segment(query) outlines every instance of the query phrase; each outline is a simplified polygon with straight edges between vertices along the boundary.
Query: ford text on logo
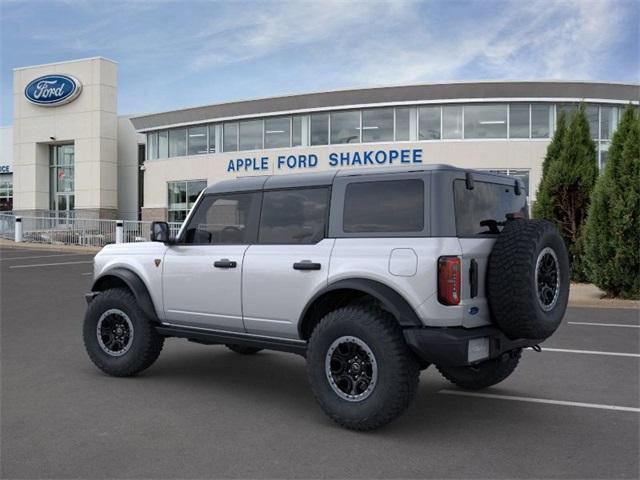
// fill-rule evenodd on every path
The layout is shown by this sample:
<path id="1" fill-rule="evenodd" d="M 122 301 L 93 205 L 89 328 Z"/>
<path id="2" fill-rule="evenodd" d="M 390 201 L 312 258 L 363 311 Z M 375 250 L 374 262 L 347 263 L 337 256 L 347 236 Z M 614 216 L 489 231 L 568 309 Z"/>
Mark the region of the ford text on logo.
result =
<path id="1" fill-rule="evenodd" d="M 29 83 L 25 89 L 25 96 L 28 101 L 34 104 L 45 106 L 55 106 L 71 102 L 80 94 L 82 87 L 80 82 L 72 76 L 64 75 L 49 75 L 37 78 Z"/>

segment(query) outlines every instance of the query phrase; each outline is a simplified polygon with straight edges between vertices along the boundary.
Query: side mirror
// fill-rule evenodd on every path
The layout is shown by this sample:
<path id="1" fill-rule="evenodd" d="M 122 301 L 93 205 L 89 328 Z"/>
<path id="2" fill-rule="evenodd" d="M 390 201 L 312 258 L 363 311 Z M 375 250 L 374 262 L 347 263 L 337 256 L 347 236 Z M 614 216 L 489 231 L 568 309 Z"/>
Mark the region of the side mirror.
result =
<path id="1" fill-rule="evenodd" d="M 170 238 L 170 231 L 168 223 L 163 221 L 154 221 L 151 225 L 150 240 L 155 242 L 159 242 L 168 243 Z"/>

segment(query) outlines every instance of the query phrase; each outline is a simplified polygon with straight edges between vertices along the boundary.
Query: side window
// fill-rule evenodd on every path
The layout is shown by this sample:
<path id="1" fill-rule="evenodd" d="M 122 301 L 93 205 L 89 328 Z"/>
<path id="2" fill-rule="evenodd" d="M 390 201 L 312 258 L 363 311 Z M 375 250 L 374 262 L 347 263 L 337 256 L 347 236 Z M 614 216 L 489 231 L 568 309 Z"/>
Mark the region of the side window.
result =
<path id="1" fill-rule="evenodd" d="M 467 236 L 493 234 L 499 233 L 503 226 L 499 224 L 507 220 L 507 215 L 512 214 L 516 216 L 526 217 L 527 213 L 526 206 L 526 197 L 524 191 L 520 196 L 514 194 L 514 186 L 475 181 L 473 190 L 467 189 L 464 179 L 454 180 L 454 194 L 456 221 L 456 228 L 458 236 Z"/>
<path id="2" fill-rule="evenodd" d="M 203 198 L 190 220 L 185 230 L 183 237 L 186 244 L 245 244 L 255 242 L 256 227 L 259 210 L 259 193 L 240 193 L 234 194 L 210 195 Z"/>
<path id="3" fill-rule="evenodd" d="M 329 200 L 329 188 L 307 188 L 276 191 L 268 191 L 263 194 L 263 200 L 259 234 L 259 243 L 266 244 L 315 244 L 324 238 Z"/>
<path id="4" fill-rule="evenodd" d="M 344 202 L 343 229 L 345 233 L 390 232 L 398 233 L 407 232 L 421 232 L 424 228 L 424 182 L 419 179 L 359 182 L 347 185 Z"/>

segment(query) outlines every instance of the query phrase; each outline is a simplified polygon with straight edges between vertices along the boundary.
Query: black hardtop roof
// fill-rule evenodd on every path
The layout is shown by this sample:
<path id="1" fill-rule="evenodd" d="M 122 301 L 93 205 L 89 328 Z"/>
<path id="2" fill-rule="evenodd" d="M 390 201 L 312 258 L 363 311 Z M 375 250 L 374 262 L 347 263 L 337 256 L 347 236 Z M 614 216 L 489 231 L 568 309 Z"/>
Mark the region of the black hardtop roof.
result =
<path id="1" fill-rule="evenodd" d="M 394 174 L 429 171 L 456 171 L 465 173 L 469 172 L 480 175 L 488 175 L 513 181 L 513 177 L 481 170 L 466 169 L 445 164 L 433 164 L 417 167 L 396 167 L 392 168 L 384 167 L 375 168 L 339 169 L 319 172 L 278 175 L 268 175 L 248 176 L 216 182 L 205 189 L 204 193 L 209 194 L 242 191 L 249 191 L 267 189 L 276 189 L 302 187 L 327 186 L 332 185 L 336 177 L 365 176 L 383 174 Z"/>

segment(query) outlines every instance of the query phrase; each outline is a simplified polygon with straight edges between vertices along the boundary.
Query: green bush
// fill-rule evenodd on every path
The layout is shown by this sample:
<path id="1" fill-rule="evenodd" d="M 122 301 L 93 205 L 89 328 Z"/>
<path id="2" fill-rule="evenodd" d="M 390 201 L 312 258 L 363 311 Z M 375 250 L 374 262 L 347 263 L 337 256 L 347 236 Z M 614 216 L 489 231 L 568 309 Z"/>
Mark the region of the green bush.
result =
<path id="1" fill-rule="evenodd" d="M 626 298 L 640 298 L 640 119 L 635 108 L 628 106 L 624 112 L 609 149 L 608 159 L 604 172 L 597 181 L 593 194 L 585 231 L 585 248 L 587 273 L 590 280 L 610 295 Z"/>
<path id="2" fill-rule="evenodd" d="M 555 224 L 563 237 L 569 251 L 571 263 L 572 277 L 574 281 L 587 281 L 583 258 L 584 247 L 583 232 L 592 190 L 598 175 L 598 169 L 596 157 L 596 146 L 590 135 L 589 123 L 585 113 L 585 108 L 582 103 L 570 119 L 566 132 L 562 133 L 559 149 L 552 141 L 547 152 L 548 157 L 539 192 L 536 204 L 541 203 L 534 211 L 535 217 L 547 219 Z"/>
<path id="3" fill-rule="evenodd" d="M 565 112 L 563 110 L 558 117 L 556 128 L 552 139 L 547 149 L 542 166 L 542 178 L 536 196 L 536 201 L 533 206 L 533 214 L 534 218 L 545 219 L 553 219 L 553 205 L 548 183 L 546 183 L 549 166 L 559 158 L 567 128 Z"/>

